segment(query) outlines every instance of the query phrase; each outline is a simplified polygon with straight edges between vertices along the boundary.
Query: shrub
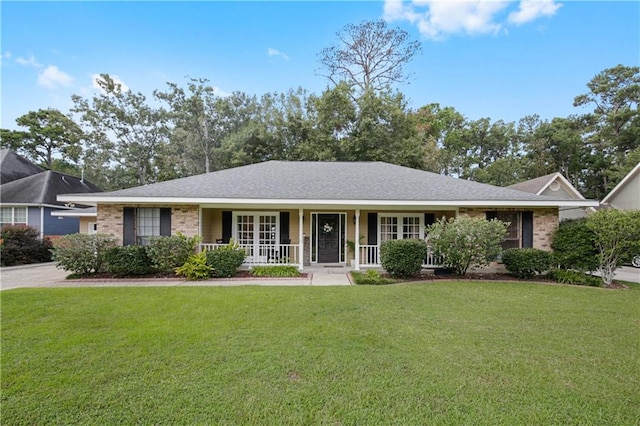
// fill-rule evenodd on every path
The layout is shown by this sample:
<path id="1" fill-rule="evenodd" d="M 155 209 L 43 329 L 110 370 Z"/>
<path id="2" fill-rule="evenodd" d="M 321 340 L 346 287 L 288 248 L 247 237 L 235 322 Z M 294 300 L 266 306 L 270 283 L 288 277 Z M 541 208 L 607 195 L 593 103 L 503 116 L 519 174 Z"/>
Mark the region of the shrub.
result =
<path id="1" fill-rule="evenodd" d="M 55 246 L 52 251 L 53 255 L 53 260 L 57 262 L 57 267 L 81 276 L 87 275 L 101 271 L 106 250 L 115 246 L 115 240 L 113 236 L 102 234 L 72 234 L 61 237 L 57 240 Z"/>
<path id="2" fill-rule="evenodd" d="M 601 286 L 602 283 L 601 278 L 586 274 L 583 272 L 572 270 L 559 269 L 555 269 L 550 272 L 549 277 L 550 278 L 558 282 L 563 284 L 592 286 L 597 287 Z"/>
<path id="3" fill-rule="evenodd" d="M 34 227 L 16 225 L 14 226 L 5 226 L 0 233 L 0 265 L 7 266 L 46 262 L 51 261 L 51 252 L 52 244 L 48 239 L 40 240 L 39 233 Z"/>
<path id="4" fill-rule="evenodd" d="M 106 265 L 106 271 L 115 276 L 127 276 L 144 275 L 150 273 L 153 269 L 150 261 L 144 246 L 129 245 L 127 246 L 112 247 L 105 252 L 104 260 Z"/>
<path id="5" fill-rule="evenodd" d="M 595 271 L 598 266 L 598 251 L 595 245 L 595 233 L 587 227 L 587 218 L 582 219 L 566 220 L 561 222 L 558 228 L 553 235 L 551 246 L 554 251 L 554 262 L 559 268 L 576 270 L 584 272 L 588 272 Z"/>
<path id="6" fill-rule="evenodd" d="M 389 240 L 382 243 L 380 250 L 380 257 L 382 266 L 390 275 L 398 277 L 408 277 L 416 275 L 420 272 L 428 251 L 427 245 L 424 241 L 415 239 L 408 239 L 406 240 Z"/>
<path id="7" fill-rule="evenodd" d="M 181 266 L 175 269 L 176 274 L 186 277 L 189 280 L 200 280 L 210 278 L 213 272 L 213 268 L 207 264 L 207 252 L 201 252 L 199 253 L 190 255 L 186 262 Z"/>
<path id="8" fill-rule="evenodd" d="M 199 236 L 191 237 L 187 237 L 179 233 L 174 236 L 167 236 L 153 237 L 149 239 L 149 245 L 146 246 L 147 254 L 153 267 L 160 272 L 174 272 L 176 268 L 182 266 L 194 252 L 198 244 L 201 240 Z"/>
<path id="9" fill-rule="evenodd" d="M 390 284 L 394 281 L 387 278 L 382 277 L 378 271 L 374 269 L 368 269 L 366 273 L 364 273 L 353 271 L 350 273 L 356 285 L 379 285 Z"/>
<path id="10" fill-rule="evenodd" d="M 206 252 L 207 264 L 213 268 L 213 276 L 218 278 L 231 277 L 235 275 L 238 268 L 242 265 L 247 253 L 234 242 L 232 241 L 227 245 L 223 246 L 215 250 L 208 251 Z"/>
<path id="11" fill-rule="evenodd" d="M 301 275 L 297 267 L 290 265 L 275 265 L 271 266 L 257 266 L 253 267 L 252 272 L 252 276 L 263 277 L 298 277 Z"/>
<path id="12" fill-rule="evenodd" d="M 541 250 L 530 248 L 517 249 L 515 248 L 504 251 L 502 256 L 502 260 L 507 270 L 513 275 L 517 277 L 526 279 L 531 278 L 536 275 L 549 270 L 551 262 L 551 253 Z"/>
<path id="13" fill-rule="evenodd" d="M 451 270 L 460 275 L 465 275 L 470 267 L 478 268 L 486 266 L 492 261 L 496 260 L 502 251 L 500 244 L 506 237 L 507 224 L 497 219 L 487 220 L 481 217 L 471 217 L 464 215 L 455 218 L 450 218 L 448 221 L 444 218 L 427 227 L 427 231 L 430 243 L 435 256 L 442 258 L 443 267 Z"/>

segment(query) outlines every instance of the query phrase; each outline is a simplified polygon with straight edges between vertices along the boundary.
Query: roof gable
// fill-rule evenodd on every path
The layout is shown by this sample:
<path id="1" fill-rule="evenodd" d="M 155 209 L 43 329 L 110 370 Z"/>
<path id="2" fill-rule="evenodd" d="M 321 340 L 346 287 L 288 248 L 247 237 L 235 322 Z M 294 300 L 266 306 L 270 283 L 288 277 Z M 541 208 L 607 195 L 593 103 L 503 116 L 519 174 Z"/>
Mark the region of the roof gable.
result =
<path id="1" fill-rule="evenodd" d="M 622 180 L 602 201 L 603 204 L 610 204 L 614 206 L 614 208 L 618 197 L 623 195 L 628 187 L 635 185 L 640 188 L 640 183 L 637 182 L 640 180 L 640 163 L 638 163 Z M 635 208 L 640 208 L 640 193 L 634 189 L 630 197 L 636 197 L 632 200 L 627 200 L 620 204 L 627 206 L 627 205 L 631 206 L 635 204 Z"/>
<path id="2" fill-rule="evenodd" d="M 7 183 L 0 186 L 0 203 L 7 204 L 11 204 L 64 205 L 64 203 L 57 201 L 57 195 L 67 193 L 90 193 L 101 192 L 101 190 L 90 182 L 80 179 L 76 177 L 53 171 L 43 171 L 43 172 Z"/>
<path id="3" fill-rule="evenodd" d="M 581 200 L 585 198 L 561 173 L 557 172 L 512 185 L 506 187 L 509 188 L 540 195 L 550 195 L 562 198 Z M 564 193 L 559 191 L 562 187 L 564 189 Z M 555 192 L 558 192 L 556 196 Z"/>

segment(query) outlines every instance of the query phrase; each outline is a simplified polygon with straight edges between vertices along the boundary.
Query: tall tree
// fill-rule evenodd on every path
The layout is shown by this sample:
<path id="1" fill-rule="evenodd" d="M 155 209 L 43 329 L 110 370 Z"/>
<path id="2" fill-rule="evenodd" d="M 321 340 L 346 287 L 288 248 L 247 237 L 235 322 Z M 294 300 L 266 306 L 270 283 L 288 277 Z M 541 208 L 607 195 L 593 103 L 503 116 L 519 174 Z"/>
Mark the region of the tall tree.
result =
<path id="1" fill-rule="evenodd" d="M 365 21 L 357 25 L 349 24 L 336 34 L 338 41 L 337 45 L 322 49 L 319 55 L 321 64 L 326 70 L 326 77 L 336 85 L 342 81 L 346 81 L 349 86 L 359 88 L 361 93 L 370 90 L 378 91 L 386 88 L 395 83 L 405 83 L 409 77 L 404 70 L 406 64 L 417 54 L 422 50 L 420 42 L 410 40 L 408 33 L 398 28 L 390 29 L 384 20 L 376 21 Z"/>
<path id="2" fill-rule="evenodd" d="M 165 109 L 152 107 L 146 103 L 146 97 L 140 93 L 134 93 L 130 90 L 123 91 L 122 86 L 106 74 L 102 74 L 97 82 L 103 92 L 89 100 L 76 95 L 71 97 L 75 105 L 73 111 L 79 114 L 82 121 L 87 128 L 88 146 L 85 165 L 90 173 L 97 174 L 108 172 L 107 180 L 100 182 L 107 189 L 113 189 L 156 182 L 159 172 L 157 158 L 160 148 L 168 141 L 167 115 Z"/>
<path id="3" fill-rule="evenodd" d="M 54 169 L 56 156 L 67 162 L 77 162 L 82 152 L 81 142 L 84 136 L 80 127 L 71 119 L 58 110 L 50 108 L 30 112 L 17 118 L 16 122 L 20 127 L 25 127 L 27 131 L 18 131 L 2 130 L 3 146 L 13 149 L 40 164 L 47 169 Z"/>

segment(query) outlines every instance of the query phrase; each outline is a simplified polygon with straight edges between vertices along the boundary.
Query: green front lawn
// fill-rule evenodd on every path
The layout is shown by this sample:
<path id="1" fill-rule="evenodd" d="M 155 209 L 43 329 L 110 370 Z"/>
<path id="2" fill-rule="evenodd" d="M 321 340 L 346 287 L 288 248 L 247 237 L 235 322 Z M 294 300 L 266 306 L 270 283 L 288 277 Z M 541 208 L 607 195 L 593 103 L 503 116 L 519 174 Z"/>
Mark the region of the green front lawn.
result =
<path id="1" fill-rule="evenodd" d="M 631 425 L 640 423 L 640 286 L 624 291 L 520 283 L 434 282 L 424 284 L 334 287 L 209 287 L 22 289 L 1 292 L 2 366 L 1 424 L 323 424 L 558 424 Z"/>

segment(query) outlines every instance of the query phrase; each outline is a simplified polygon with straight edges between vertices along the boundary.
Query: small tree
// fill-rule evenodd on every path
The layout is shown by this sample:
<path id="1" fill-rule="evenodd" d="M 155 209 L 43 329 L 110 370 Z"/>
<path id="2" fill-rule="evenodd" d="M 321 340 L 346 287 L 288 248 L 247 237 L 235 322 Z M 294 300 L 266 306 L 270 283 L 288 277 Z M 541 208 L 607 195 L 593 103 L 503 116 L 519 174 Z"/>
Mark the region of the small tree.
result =
<path id="1" fill-rule="evenodd" d="M 456 218 L 442 219 L 427 227 L 429 242 L 435 255 L 443 259 L 443 265 L 460 275 L 465 275 L 470 267 L 482 267 L 486 266 L 500 255 L 502 251 L 500 244 L 506 237 L 508 224 L 496 219 L 488 221 L 481 217 L 471 217 L 463 215 Z"/>
<path id="2" fill-rule="evenodd" d="M 611 284 L 615 270 L 619 267 L 634 254 L 640 251 L 640 211 L 622 211 L 613 209 L 600 210 L 588 217 L 587 226 L 595 235 L 595 244 L 598 250 L 598 269 L 605 285 Z"/>

